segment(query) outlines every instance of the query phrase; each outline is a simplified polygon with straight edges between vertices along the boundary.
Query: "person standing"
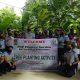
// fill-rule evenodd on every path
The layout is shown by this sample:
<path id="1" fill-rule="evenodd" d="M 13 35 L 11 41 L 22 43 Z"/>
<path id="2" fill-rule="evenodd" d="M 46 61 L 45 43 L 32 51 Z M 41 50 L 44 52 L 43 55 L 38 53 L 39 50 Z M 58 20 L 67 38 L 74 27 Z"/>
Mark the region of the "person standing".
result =
<path id="1" fill-rule="evenodd" d="M 76 43 L 77 41 L 77 45 L 79 52 L 78 56 L 79 58 L 79 62 L 80 60 L 80 38 L 77 38 Z"/>
<path id="2" fill-rule="evenodd" d="M 65 42 L 69 41 L 69 40 L 68 36 L 65 35 L 64 30 L 60 30 L 59 34 L 60 32 L 60 34 L 58 38 L 58 61 L 60 65 L 62 65 L 64 61 L 63 57 L 64 55 L 64 50 Z"/>
<path id="3" fill-rule="evenodd" d="M 73 42 L 72 44 L 72 48 L 74 52 L 75 52 L 79 59 L 79 50 L 76 43 Z M 79 63 L 75 64 L 76 72 L 78 71 L 78 64 Z"/>
<path id="4" fill-rule="evenodd" d="M 4 41 L 3 36 L 0 36 L 0 51 L 3 52 L 4 52 L 5 48 L 5 39 Z"/>
<path id="5" fill-rule="evenodd" d="M 71 28 L 70 31 L 69 35 L 68 35 L 71 42 L 74 42 L 75 39 L 73 38 L 75 38 L 74 29 Z"/>
<path id="6" fill-rule="evenodd" d="M 6 48 L 10 46 L 14 47 L 14 37 L 13 37 L 11 32 L 10 34 L 9 32 L 8 37 L 7 36 L 5 40 Z"/>
<path id="7" fill-rule="evenodd" d="M 28 39 L 35 39 L 35 34 L 31 32 L 31 30 L 32 29 L 28 28 L 26 33 L 25 34 L 25 38 Z"/>

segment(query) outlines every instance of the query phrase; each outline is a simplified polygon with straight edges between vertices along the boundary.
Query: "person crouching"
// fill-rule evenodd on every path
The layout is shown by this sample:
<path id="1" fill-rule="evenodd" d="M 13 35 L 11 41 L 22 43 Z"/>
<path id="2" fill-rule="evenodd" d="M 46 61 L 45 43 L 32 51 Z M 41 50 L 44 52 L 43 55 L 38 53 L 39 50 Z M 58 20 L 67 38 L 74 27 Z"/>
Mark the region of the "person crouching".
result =
<path id="1" fill-rule="evenodd" d="M 1 75 L 6 74 L 6 68 L 4 62 L 4 57 L 2 52 L 0 52 L 0 76 L 3 76 Z"/>
<path id="2" fill-rule="evenodd" d="M 13 51 L 13 47 L 12 46 L 8 46 L 5 52 L 4 53 L 4 63 L 6 67 L 6 69 L 9 73 L 11 70 L 16 70 L 16 66 L 14 56 Z"/>
<path id="3" fill-rule="evenodd" d="M 65 72 L 67 77 L 73 77 L 71 76 L 75 75 L 75 68 L 76 70 L 75 64 L 77 64 L 79 62 L 77 54 L 69 47 L 67 47 L 67 51 L 64 55 L 65 61 Z"/>

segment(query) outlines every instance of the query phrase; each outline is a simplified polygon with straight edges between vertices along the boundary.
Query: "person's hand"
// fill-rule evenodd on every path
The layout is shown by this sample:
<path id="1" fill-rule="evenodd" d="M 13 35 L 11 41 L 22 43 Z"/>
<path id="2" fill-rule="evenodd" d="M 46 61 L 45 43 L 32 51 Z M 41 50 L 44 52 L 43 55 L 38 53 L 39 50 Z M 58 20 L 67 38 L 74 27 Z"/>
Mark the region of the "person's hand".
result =
<path id="1" fill-rule="evenodd" d="M 72 66 L 72 63 L 70 63 L 70 66 Z"/>
<path id="2" fill-rule="evenodd" d="M 9 64 L 11 66 L 12 66 L 10 62 Z"/>

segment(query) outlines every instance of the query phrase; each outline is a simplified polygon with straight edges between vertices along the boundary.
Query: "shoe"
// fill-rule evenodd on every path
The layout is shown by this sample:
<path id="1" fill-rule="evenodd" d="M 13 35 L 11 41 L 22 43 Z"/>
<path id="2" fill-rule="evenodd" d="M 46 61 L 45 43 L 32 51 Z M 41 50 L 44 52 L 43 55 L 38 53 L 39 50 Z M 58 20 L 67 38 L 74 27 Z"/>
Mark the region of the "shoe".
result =
<path id="1" fill-rule="evenodd" d="M 0 73 L 0 76 L 2 76 L 2 73 Z"/>

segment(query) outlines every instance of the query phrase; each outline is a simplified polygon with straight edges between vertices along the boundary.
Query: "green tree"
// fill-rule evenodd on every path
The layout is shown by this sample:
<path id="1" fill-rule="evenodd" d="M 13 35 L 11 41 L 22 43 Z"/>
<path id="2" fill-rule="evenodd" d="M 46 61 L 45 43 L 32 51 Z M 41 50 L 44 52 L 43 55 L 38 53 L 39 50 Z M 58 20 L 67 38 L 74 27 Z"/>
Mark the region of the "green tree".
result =
<path id="1" fill-rule="evenodd" d="M 78 31 L 77 26 L 79 26 L 80 24 L 80 1 L 78 0 L 30 0 L 27 2 L 26 3 L 23 9 L 22 18 L 22 23 L 24 27 L 27 26 L 29 26 L 31 23 L 33 27 L 37 26 L 38 28 L 38 26 L 43 28 L 47 27 L 48 28 L 54 29 L 60 26 L 61 27 L 65 29 L 66 30 L 67 30 L 72 27 L 73 28 Z"/>
<path id="2" fill-rule="evenodd" d="M 23 10 L 22 19 L 22 25 L 24 26 L 28 25 L 27 26 L 31 24 L 35 26 L 40 26 L 41 27 L 45 26 L 48 22 L 48 20 L 46 20 L 50 18 L 48 18 L 50 15 L 47 8 L 48 1 L 44 0 L 29 0 L 28 4 L 26 1 L 26 4 Z"/>
<path id="3" fill-rule="evenodd" d="M 1 9 L 0 12 L 0 30 L 1 30 L 5 31 L 6 29 L 10 27 L 10 28 L 15 29 L 19 29 L 21 26 L 21 18 L 19 17 L 15 14 L 13 9 L 8 7 Z"/>

